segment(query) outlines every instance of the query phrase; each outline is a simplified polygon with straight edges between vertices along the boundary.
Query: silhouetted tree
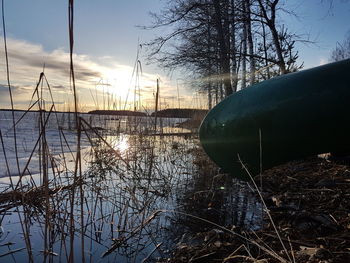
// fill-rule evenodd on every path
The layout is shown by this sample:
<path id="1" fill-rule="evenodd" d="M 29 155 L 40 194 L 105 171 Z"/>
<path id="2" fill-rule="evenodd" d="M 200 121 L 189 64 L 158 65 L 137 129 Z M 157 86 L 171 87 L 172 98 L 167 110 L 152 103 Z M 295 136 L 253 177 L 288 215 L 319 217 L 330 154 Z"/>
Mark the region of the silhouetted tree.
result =
<path id="1" fill-rule="evenodd" d="M 332 51 L 331 56 L 331 61 L 338 61 L 350 58 L 350 31 L 349 31 L 346 36 L 342 43 L 337 43 L 337 44 L 336 48 Z"/>
<path id="2" fill-rule="evenodd" d="M 191 76 L 198 80 L 194 82 L 196 87 L 200 87 L 208 93 L 208 107 L 211 108 L 213 103 L 234 92 L 247 86 L 247 81 L 251 85 L 258 81 L 299 69 L 296 63 L 298 55 L 295 51 L 295 35 L 289 33 L 287 29 L 277 23 L 277 16 L 279 0 L 175 0 L 169 2 L 167 8 L 157 14 L 152 14 L 154 21 L 153 25 L 147 28 L 169 27 L 170 33 L 158 37 L 146 44 L 149 48 L 149 58 L 151 62 L 156 62 L 167 69 L 181 68 L 191 72 Z"/>

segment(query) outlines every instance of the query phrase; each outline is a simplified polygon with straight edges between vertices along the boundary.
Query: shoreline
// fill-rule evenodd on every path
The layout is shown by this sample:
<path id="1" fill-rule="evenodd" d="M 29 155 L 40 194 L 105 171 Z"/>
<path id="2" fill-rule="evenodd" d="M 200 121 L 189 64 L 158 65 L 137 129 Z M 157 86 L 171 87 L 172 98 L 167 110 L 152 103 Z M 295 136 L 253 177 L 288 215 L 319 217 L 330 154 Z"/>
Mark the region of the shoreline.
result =
<path id="1" fill-rule="evenodd" d="M 313 157 L 307 159 L 289 162 L 266 171 L 261 175 L 262 189 L 261 193 L 273 222 L 271 222 L 267 213 L 265 212 L 262 229 L 255 231 L 245 230 L 235 226 L 226 226 L 230 232 L 214 226 L 206 232 L 196 234 L 194 245 L 181 243 L 177 246 L 168 262 L 284 262 L 350 262 L 350 172 L 350 168 L 348 164 Z M 260 176 L 256 176 L 254 180 L 259 187 L 260 181 Z M 234 232 L 247 239 L 247 241 L 232 233 Z"/>

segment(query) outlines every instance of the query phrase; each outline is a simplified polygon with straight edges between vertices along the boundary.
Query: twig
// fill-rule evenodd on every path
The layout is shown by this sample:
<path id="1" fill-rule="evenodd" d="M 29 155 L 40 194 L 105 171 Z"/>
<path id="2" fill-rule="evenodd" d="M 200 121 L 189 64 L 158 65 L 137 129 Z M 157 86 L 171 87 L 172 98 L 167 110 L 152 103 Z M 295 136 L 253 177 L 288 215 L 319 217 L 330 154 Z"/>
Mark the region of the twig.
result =
<path id="1" fill-rule="evenodd" d="M 5 253 L 0 255 L 0 257 L 4 257 L 8 255 L 15 254 L 13 253 L 19 252 L 27 248 L 25 247 L 17 249 L 14 250 L 11 250 Z"/>
<path id="2" fill-rule="evenodd" d="M 150 257 L 163 243 L 162 241 L 161 243 L 157 244 L 155 248 L 140 262 L 142 263 L 146 262 Z"/>
<path id="3" fill-rule="evenodd" d="M 215 226 L 224 231 L 239 237 L 248 242 L 256 246 L 270 255 L 281 262 L 285 263 L 289 262 L 280 256 L 275 252 L 266 248 L 260 244 L 253 240 L 251 240 L 225 227 L 215 223 L 215 222 L 210 221 L 200 217 L 185 213 L 173 210 L 157 210 L 164 213 L 169 212 L 171 212 L 183 215 L 197 219 L 204 222 Z"/>
<path id="4" fill-rule="evenodd" d="M 266 210 L 266 212 L 272 224 L 280 242 L 290 262 L 291 261 L 292 261 L 286 248 L 283 241 L 282 240 L 275 224 L 264 200 L 261 193 L 252 176 L 246 166 L 242 161 L 239 154 L 237 154 L 239 161 L 246 172 L 250 178 L 253 183 L 254 186 Z"/>

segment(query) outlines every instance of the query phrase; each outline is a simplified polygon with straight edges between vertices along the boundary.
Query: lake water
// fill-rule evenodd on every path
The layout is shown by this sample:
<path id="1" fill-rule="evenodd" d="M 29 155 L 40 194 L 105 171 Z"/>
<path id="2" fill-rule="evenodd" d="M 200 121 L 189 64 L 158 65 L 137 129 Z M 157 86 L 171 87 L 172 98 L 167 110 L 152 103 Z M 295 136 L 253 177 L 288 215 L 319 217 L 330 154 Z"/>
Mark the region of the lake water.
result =
<path id="1" fill-rule="evenodd" d="M 0 223 L 0 262 L 26 262 L 32 261 L 65 262 L 74 257 L 75 261 L 107 262 L 154 262 L 158 257 L 167 258 L 176 244 L 197 242 L 194 237 L 198 231 L 206 231 L 216 227 L 207 223 L 203 219 L 228 227 L 234 226 L 255 229 L 261 225 L 261 205 L 256 196 L 246 183 L 237 181 L 225 175 L 219 175 L 216 167 L 208 164 L 195 137 L 173 136 L 148 136 L 154 132 L 154 118 L 81 115 L 88 124 L 83 124 L 80 139 L 80 148 L 81 158 L 77 157 L 77 132 L 73 116 L 61 113 L 48 115 L 35 112 L 28 113 L 16 124 L 17 158 L 14 143 L 15 139 L 11 111 L 0 111 L 0 126 L 4 148 L 1 145 L 0 162 Z M 175 127 L 182 119 L 160 119 L 157 132 L 186 132 Z M 17 122 L 24 112 L 15 112 Z M 45 130 L 41 124 L 46 122 Z"/>

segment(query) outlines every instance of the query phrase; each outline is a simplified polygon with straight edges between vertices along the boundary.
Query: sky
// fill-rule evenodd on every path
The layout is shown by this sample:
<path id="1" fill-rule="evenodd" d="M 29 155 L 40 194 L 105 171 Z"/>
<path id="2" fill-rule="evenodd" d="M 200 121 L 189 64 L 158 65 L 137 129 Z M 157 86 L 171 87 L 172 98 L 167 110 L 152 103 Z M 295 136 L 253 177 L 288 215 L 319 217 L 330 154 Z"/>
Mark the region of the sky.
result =
<path id="1" fill-rule="evenodd" d="M 151 18 L 149 12 L 158 12 L 166 6 L 167 0 L 75 0 L 74 28 L 75 34 L 74 58 L 80 110 L 85 111 L 105 107 L 114 100 L 115 106 L 128 109 L 132 108 L 133 92 L 136 82 L 132 75 L 139 43 L 147 42 L 167 29 L 153 30 L 142 30 L 138 25 L 151 25 Z M 54 99 L 59 110 L 69 110 L 72 102 L 72 93 L 69 83 L 69 57 L 67 5 L 68 1 L 40 0 L 25 1 L 21 0 L 5 0 L 5 19 L 10 70 L 10 78 L 16 108 L 28 108 L 31 96 L 39 77 L 40 72 L 44 70 L 48 82 L 55 95 Z M 309 39 L 315 43 L 298 43 L 299 63 L 304 62 L 304 69 L 327 63 L 332 49 L 343 40 L 350 27 L 350 0 L 334 0 L 331 9 L 328 0 L 288 0 L 285 9 L 297 14 L 297 16 L 283 14 L 280 18 L 280 22 L 286 24 L 291 31 L 297 33 L 303 39 Z M 204 106 L 197 93 L 186 86 L 186 77 L 180 73 L 169 74 L 156 66 L 147 64 L 144 48 L 139 50 L 142 69 L 140 84 L 142 110 L 153 104 L 156 87 L 156 79 L 160 78 L 160 91 L 162 107 L 191 107 L 199 107 Z M 9 108 L 9 98 L 6 78 L 3 37 L 0 37 L 0 108 Z M 46 86 L 43 84 L 44 96 L 49 103 L 50 100 Z M 128 97 L 128 103 L 124 102 Z"/>

